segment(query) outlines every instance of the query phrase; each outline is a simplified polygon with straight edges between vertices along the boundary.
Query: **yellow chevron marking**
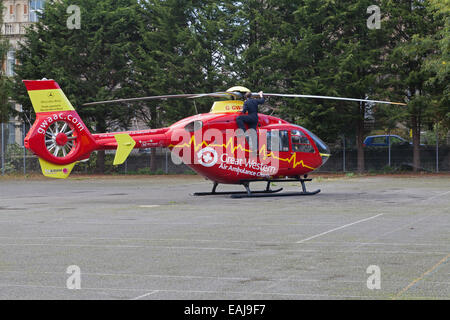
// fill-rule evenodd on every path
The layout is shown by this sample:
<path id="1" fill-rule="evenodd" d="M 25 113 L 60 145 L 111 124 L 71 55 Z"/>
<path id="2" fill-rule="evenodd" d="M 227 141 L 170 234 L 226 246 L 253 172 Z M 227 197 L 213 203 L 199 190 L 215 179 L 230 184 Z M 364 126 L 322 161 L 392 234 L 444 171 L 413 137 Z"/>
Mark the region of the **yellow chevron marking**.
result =
<path id="1" fill-rule="evenodd" d="M 246 149 L 240 144 L 236 146 L 234 144 L 234 137 L 230 138 L 226 144 L 219 145 L 213 144 L 208 144 L 205 140 L 198 144 L 196 142 L 195 136 L 192 136 L 190 141 L 191 142 L 177 145 L 170 144 L 168 148 L 184 148 L 193 146 L 196 153 L 200 148 L 209 147 L 222 147 L 227 150 L 231 147 L 233 153 L 238 150 L 251 153 L 251 150 Z M 260 149 L 258 153 L 259 156 L 263 155 L 263 161 L 270 157 L 287 163 L 292 164 L 294 169 L 300 165 L 311 170 L 316 170 L 313 167 L 305 165 L 303 160 L 297 161 L 297 153 L 295 153 L 289 158 L 281 158 L 275 155 L 273 152 L 267 153 L 267 148 L 265 143 Z"/>

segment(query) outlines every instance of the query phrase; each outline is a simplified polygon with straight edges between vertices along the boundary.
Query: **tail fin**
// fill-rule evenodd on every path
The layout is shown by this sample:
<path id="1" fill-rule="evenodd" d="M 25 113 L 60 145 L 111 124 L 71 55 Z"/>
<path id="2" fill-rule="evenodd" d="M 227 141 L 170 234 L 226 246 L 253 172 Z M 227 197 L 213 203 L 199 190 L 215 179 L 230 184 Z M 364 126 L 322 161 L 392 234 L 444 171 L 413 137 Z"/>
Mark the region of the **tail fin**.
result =
<path id="1" fill-rule="evenodd" d="M 53 80 L 45 80 L 35 81 L 23 80 L 26 87 L 32 103 L 34 110 L 36 114 L 41 113 L 53 112 L 70 111 L 75 111 L 72 105 L 63 92 L 57 83 Z"/>
<path id="2" fill-rule="evenodd" d="M 25 139 L 25 147 L 33 152 L 39 157 L 43 174 L 48 177 L 59 178 L 66 178 L 70 173 L 76 162 L 89 158 L 91 152 L 95 150 L 97 146 L 95 140 L 57 83 L 53 80 L 43 80 L 37 81 L 23 80 L 27 89 L 36 115 L 36 119 Z"/>

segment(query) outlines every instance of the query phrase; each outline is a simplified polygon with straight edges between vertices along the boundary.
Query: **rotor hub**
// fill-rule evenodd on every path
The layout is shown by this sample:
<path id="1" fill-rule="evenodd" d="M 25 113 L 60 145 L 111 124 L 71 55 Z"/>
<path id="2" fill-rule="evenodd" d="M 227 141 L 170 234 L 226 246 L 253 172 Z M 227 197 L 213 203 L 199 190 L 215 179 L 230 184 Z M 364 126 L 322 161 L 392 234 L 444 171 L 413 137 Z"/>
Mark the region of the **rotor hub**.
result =
<path id="1" fill-rule="evenodd" d="M 68 142 L 68 138 L 66 134 L 61 132 L 56 135 L 55 142 L 60 146 L 65 146 L 67 143 Z"/>
<path id="2" fill-rule="evenodd" d="M 226 92 L 237 92 L 244 93 L 251 92 L 251 90 L 245 87 L 240 86 L 237 86 L 233 87 L 227 90 Z"/>

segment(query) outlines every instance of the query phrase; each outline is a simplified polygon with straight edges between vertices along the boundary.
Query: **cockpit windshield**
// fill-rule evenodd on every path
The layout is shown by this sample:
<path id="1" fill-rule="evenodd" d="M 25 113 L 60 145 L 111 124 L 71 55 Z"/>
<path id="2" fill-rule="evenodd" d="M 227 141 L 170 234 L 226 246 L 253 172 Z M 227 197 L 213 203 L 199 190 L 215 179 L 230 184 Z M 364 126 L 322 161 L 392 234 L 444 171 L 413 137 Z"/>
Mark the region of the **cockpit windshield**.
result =
<path id="1" fill-rule="evenodd" d="M 321 156 L 323 161 L 323 164 L 328 160 L 331 154 L 330 148 L 318 137 L 310 131 L 302 127 L 301 127 L 313 140 L 316 145 Z"/>
<path id="2" fill-rule="evenodd" d="M 318 137 L 307 129 L 303 128 L 303 129 L 314 141 L 321 154 L 325 154 L 329 155 L 330 154 L 330 150 L 328 146 Z"/>
<path id="3" fill-rule="evenodd" d="M 330 149 L 320 138 L 310 131 L 306 129 L 304 129 L 309 136 L 313 139 L 317 146 L 317 149 L 318 147 L 320 153 L 323 153 L 330 154 Z"/>

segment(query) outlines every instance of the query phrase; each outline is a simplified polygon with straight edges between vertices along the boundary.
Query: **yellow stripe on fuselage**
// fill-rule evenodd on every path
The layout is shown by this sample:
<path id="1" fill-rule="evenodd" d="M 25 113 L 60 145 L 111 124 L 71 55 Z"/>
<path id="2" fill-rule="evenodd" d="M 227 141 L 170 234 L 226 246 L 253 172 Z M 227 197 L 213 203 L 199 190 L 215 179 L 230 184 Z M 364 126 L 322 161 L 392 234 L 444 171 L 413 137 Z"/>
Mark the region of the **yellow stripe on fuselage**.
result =
<path id="1" fill-rule="evenodd" d="M 168 148 L 184 148 L 193 146 L 196 153 L 200 148 L 205 147 L 224 147 L 226 150 L 231 149 L 231 152 L 235 153 L 237 149 L 248 153 L 252 152 L 239 144 L 236 146 L 234 143 L 234 137 L 230 138 L 226 144 L 218 145 L 220 144 L 209 144 L 205 141 L 200 142 L 198 145 L 195 138 L 195 134 L 191 138 L 189 143 L 187 143 L 176 145 L 171 144 Z M 265 144 L 261 146 L 258 155 L 262 156 L 264 161 L 265 160 L 270 157 L 291 164 L 294 169 L 301 164 L 303 168 L 307 168 L 311 170 L 317 169 L 307 165 L 306 165 L 303 160 L 297 161 L 297 153 L 293 153 L 293 155 L 289 158 L 280 158 L 273 152 L 269 153 Z"/>
<path id="2" fill-rule="evenodd" d="M 34 109 L 36 113 L 49 112 L 69 111 L 73 111 L 74 109 L 72 105 L 65 95 L 61 89 L 52 89 L 48 90 L 38 90 L 28 91 Z"/>

